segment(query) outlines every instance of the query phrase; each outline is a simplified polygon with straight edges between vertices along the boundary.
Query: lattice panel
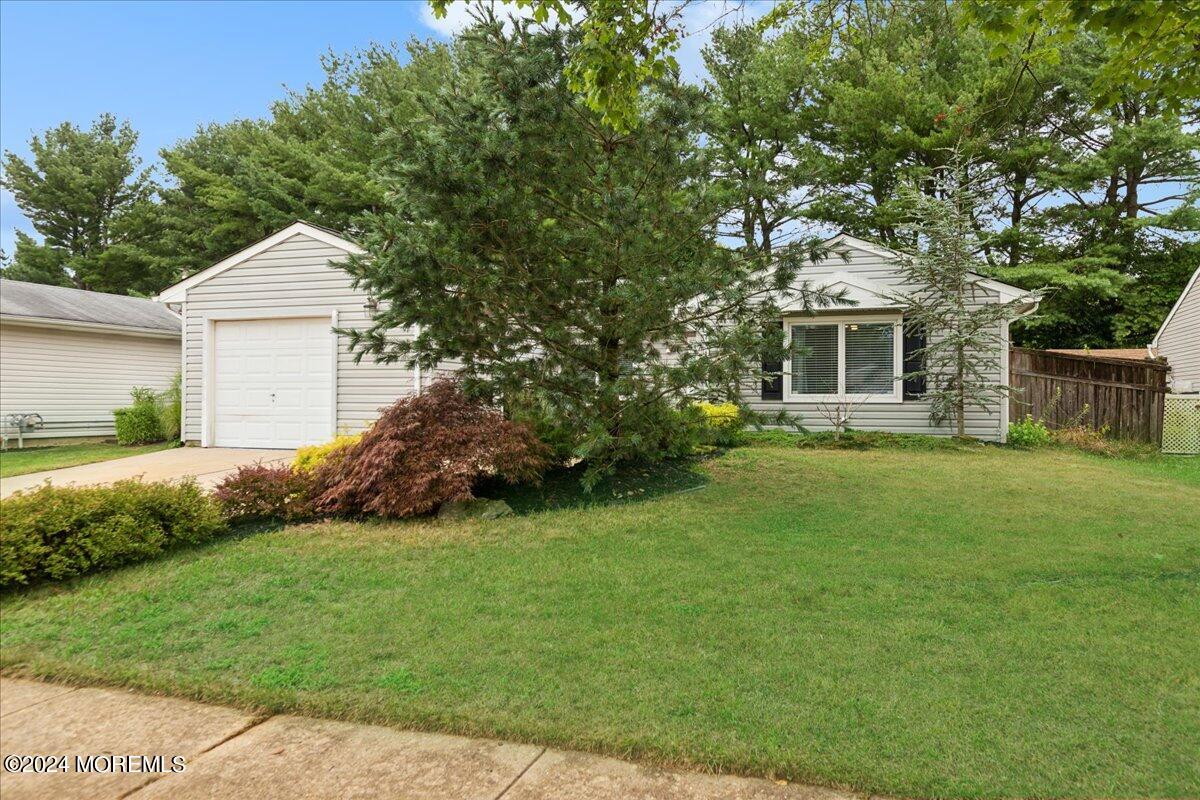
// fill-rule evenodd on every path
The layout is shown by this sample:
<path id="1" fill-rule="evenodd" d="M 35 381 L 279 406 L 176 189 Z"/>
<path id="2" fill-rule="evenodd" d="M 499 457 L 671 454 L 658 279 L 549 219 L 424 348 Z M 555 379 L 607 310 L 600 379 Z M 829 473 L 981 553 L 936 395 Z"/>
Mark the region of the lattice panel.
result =
<path id="1" fill-rule="evenodd" d="M 1167 395 L 1165 398 L 1162 439 L 1162 452 L 1176 454 L 1200 455 L 1200 395 Z"/>

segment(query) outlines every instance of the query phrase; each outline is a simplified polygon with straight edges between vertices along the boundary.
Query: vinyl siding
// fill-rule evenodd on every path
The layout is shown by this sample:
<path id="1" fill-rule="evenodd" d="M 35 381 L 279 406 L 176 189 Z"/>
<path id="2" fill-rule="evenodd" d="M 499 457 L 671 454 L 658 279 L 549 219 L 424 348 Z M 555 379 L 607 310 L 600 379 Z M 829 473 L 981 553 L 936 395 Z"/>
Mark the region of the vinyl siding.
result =
<path id="1" fill-rule="evenodd" d="M 1166 358 L 1171 369 L 1170 378 L 1173 391 L 1183 393 L 1200 392 L 1200 280 L 1193 280 L 1170 320 L 1158 337 L 1158 354 Z"/>
<path id="2" fill-rule="evenodd" d="M 348 255 L 341 248 L 298 234 L 189 289 L 183 306 L 185 354 L 185 440 L 197 443 L 201 438 L 203 347 L 205 320 L 210 316 L 235 312 L 248 318 L 296 309 L 319 309 L 319 315 L 329 318 L 336 309 L 340 328 L 366 328 L 369 324 L 365 293 L 352 287 L 350 275 L 333 265 Z M 345 336 L 339 338 L 336 365 L 336 433 L 362 430 L 376 418 L 379 410 L 415 390 L 414 370 L 400 364 L 380 365 L 368 358 L 356 365 Z M 396 337 L 407 336 L 406 332 L 398 331 Z"/>
<path id="3" fill-rule="evenodd" d="M 140 385 L 160 391 L 168 389 L 180 365 L 180 342 L 176 339 L 61 329 L 5 323 L 0 324 L 0 416 L 15 413 L 40 413 L 46 427 L 24 435 L 28 439 L 116 435 L 111 411 L 130 404 L 130 389 Z"/>
<path id="4" fill-rule="evenodd" d="M 932 435 L 953 435 L 954 429 L 952 420 L 935 427 L 929 420 L 930 403 L 923 401 L 906 400 L 902 402 L 878 403 L 863 403 L 854 410 L 849 426 L 856 429 Z M 837 256 L 804 268 L 799 275 L 799 280 L 819 283 L 821 278 L 839 272 L 866 278 L 876 283 L 898 290 L 905 289 L 904 276 L 886 257 L 849 246 L 847 250 L 849 261 Z M 746 384 L 742 398 L 753 409 L 770 415 L 782 410 L 799 417 L 799 422 L 807 429 L 817 431 L 832 430 L 832 424 L 823 417 L 818 403 L 762 400 L 759 385 Z M 998 398 L 989 402 L 986 408 L 969 408 L 966 415 L 966 431 L 969 436 L 995 441 L 1002 439 L 1002 401 Z M 1001 381 L 1001 370 L 1007 359 L 1007 345 L 1001 347 L 997 367 L 991 375 L 998 385 Z M 821 313 L 841 318 L 855 314 L 854 307 L 836 307 Z M 975 301 L 980 304 L 999 299 L 993 294 L 981 290 Z M 996 336 L 1003 337 L 1003 330 L 998 326 Z M 881 313 L 864 310 L 864 314 Z"/>

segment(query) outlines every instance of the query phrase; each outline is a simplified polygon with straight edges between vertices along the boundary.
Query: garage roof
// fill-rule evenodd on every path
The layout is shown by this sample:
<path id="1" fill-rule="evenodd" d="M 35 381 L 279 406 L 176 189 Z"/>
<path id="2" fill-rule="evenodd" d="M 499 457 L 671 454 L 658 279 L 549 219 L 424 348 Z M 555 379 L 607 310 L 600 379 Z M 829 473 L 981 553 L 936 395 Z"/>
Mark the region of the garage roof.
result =
<path id="1" fill-rule="evenodd" d="M 180 317 L 160 303 L 146 299 L 5 279 L 0 279 L 0 317 L 7 321 L 63 325 L 67 327 L 102 327 L 155 334 L 180 334 Z"/>

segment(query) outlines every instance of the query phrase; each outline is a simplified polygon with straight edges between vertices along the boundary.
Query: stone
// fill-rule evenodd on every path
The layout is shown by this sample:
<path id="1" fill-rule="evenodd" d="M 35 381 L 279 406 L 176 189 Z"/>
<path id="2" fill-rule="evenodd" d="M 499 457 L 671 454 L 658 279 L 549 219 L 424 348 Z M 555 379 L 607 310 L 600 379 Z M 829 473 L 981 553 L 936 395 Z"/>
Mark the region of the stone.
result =
<path id="1" fill-rule="evenodd" d="M 514 515 L 512 508 L 503 500 L 491 500 L 478 498 L 464 501 L 452 501 L 444 504 L 440 507 L 437 515 L 439 519 L 453 521 L 473 519 L 489 520 Z"/>

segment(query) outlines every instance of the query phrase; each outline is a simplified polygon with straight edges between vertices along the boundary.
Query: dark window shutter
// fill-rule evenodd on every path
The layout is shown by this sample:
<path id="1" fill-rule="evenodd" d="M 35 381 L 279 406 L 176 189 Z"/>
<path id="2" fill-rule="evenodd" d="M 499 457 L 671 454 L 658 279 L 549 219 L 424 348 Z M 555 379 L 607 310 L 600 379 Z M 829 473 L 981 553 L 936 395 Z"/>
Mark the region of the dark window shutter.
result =
<path id="1" fill-rule="evenodd" d="M 763 375 L 761 385 L 761 400 L 783 400 L 783 390 L 782 361 L 762 361 L 762 367 Z"/>
<path id="2" fill-rule="evenodd" d="M 762 373 L 761 390 L 761 400 L 783 400 L 783 388 L 782 375 L 783 365 L 781 361 L 769 361 L 764 359 L 761 364 Z M 773 332 L 778 330 L 777 324 L 769 325 L 764 332 L 764 338 L 768 337 Z"/>
<path id="3" fill-rule="evenodd" d="M 911 373 L 919 371 L 924 369 L 924 355 L 922 351 L 926 346 L 926 331 L 921 327 L 911 329 L 906 326 L 904 331 L 903 348 L 903 373 L 907 376 Z M 905 377 L 903 381 L 903 398 L 907 400 L 912 399 L 919 399 L 926 392 L 926 375 L 921 375 Z"/>

